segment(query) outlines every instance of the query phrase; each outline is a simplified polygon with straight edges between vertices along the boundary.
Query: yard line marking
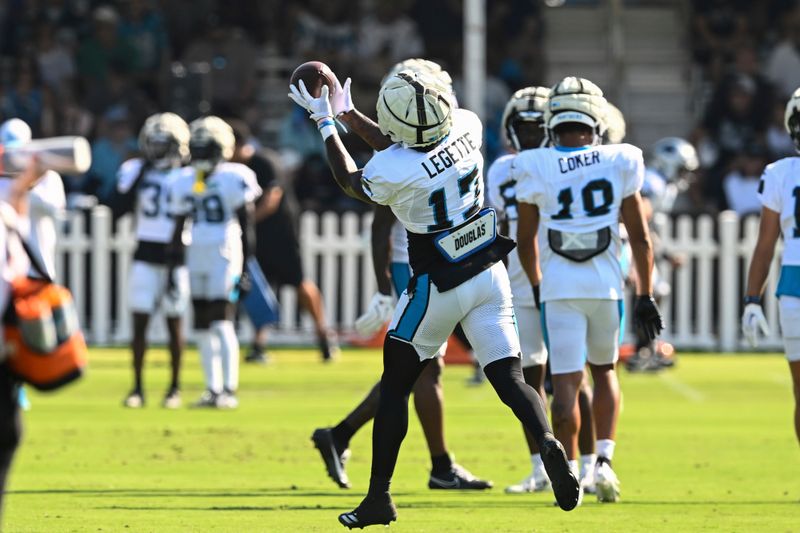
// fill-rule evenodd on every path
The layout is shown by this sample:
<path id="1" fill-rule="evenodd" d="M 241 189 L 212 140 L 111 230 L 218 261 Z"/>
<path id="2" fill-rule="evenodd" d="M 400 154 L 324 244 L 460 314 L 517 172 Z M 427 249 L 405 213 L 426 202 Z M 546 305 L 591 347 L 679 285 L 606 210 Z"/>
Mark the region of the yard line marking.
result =
<path id="1" fill-rule="evenodd" d="M 693 402 L 701 402 L 705 401 L 705 395 L 700 391 L 675 377 L 669 373 L 660 373 L 659 376 L 662 381 L 671 389 L 680 395 Z"/>

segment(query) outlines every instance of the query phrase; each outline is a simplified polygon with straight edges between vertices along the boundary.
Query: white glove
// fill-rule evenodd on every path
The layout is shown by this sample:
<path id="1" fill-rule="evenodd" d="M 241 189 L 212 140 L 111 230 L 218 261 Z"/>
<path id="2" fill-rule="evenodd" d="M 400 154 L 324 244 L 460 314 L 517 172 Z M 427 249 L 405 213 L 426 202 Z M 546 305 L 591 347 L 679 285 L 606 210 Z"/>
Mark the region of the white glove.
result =
<path id="1" fill-rule="evenodd" d="M 290 85 L 290 92 L 287 96 L 300 106 L 307 110 L 310 114 L 310 118 L 319 124 L 327 118 L 333 119 L 333 113 L 329 97 L 329 91 L 327 85 L 323 85 L 318 98 L 314 98 L 308 91 L 302 79 L 298 81 L 298 86 Z"/>
<path id="2" fill-rule="evenodd" d="M 354 110 L 350 88 L 351 86 L 351 78 L 348 77 L 345 82 L 343 87 L 336 78 L 333 91 L 330 97 L 332 109 L 335 117 L 337 117 L 342 114 Z"/>
<path id="3" fill-rule="evenodd" d="M 365 313 L 358 317 L 355 323 L 356 332 L 364 336 L 368 336 L 373 334 L 381 328 L 385 323 L 391 319 L 394 311 L 394 301 L 393 296 L 376 293 L 373 296 Z"/>
<path id="4" fill-rule="evenodd" d="M 763 335 L 768 335 L 769 331 L 768 325 L 762 309 L 760 305 L 755 303 L 748 303 L 745 307 L 742 317 L 742 331 L 745 338 L 753 348 L 758 347 L 758 331 L 760 330 Z"/>

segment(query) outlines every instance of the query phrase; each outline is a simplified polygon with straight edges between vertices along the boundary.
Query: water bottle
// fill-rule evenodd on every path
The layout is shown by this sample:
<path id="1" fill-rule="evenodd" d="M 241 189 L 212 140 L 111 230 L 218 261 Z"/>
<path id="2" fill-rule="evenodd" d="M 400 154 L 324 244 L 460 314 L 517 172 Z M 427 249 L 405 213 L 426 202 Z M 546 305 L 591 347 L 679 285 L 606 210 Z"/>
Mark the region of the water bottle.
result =
<path id="1" fill-rule="evenodd" d="M 0 175 L 18 173 L 25 169 L 34 155 L 38 158 L 40 167 L 63 174 L 83 174 L 88 170 L 91 164 L 91 148 L 89 142 L 82 136 L 63 136 L 49 138 L 35 139 L 20 145 L 6 146 L 0 145 Z"/>

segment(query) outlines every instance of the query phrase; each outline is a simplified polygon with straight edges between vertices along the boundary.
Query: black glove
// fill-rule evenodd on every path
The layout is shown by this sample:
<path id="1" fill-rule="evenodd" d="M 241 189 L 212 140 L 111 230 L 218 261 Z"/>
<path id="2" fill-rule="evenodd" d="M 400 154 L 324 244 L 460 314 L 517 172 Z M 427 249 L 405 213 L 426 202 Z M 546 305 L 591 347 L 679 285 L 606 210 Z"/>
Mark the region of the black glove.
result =
<path id="1" fill-rule="evenodd" d="M 252 288 L 252 281 L 248 272 L 244 270 L 241 274 L 237 283 L 237 289 L 239 296 L 239 300 L 243 299 L 246 295 Z"/>
<path id="2" fill-rule="evenodd" d="M 540 286 L 538 285 L 532 285 L 534 300 L 537 310 L 541 310 L 540 291 Z"/>
<path id="3" fill-rule="evenodd" d="M 169 265 L 167 273 L 167 292 L 172 293 L 177 291 L 177 285 L 175 279 L 175 266 Z"/>
<path id="4" fill-rule="evenodd" d="M 650 295 L 639 295 L 637 297 L 633 312 L 633 322 L 638 335 L 642 339 L 646 339 L 651 342 L 664 328 L 661 316 L 654 300 Z"/>

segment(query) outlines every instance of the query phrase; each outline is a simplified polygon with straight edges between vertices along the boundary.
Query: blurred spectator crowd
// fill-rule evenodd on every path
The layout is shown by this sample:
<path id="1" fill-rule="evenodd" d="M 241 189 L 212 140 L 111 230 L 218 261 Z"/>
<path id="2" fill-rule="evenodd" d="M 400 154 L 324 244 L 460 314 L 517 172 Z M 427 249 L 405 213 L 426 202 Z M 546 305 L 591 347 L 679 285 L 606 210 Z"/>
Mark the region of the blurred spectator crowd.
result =
<path id="1" fill-rule="evenodd" d="M 789 97 L 800 85 L 800 4 L 795 0 L 692 0 L 691 32 L 692 56 L 704 89 L 704 105 L 698 109 L 698 120 L 690 136 L 700 155 L 701 167 L 693 197 L 695 211 L 708 212 L 731 208 L 742 215 L 761 211 L 756 194 L 761 173 L 768 163 L 795 153 L 791 140 L 784 130 L 784 108 Z"/>
<path id="2" fill-rule="evenodd" d="M 303 112 L 285 98 L 289 69 L 273 87 L 260 83 L 257 66 L 267 58 L 283 58 L 287 69 L 312 58 L 324 61 L 343 77 L 352 76 L 354 97 L 361 109 L 372 111 L 381 76 L 398 60 L 421 56 L 438 61 L 455 76 L 457 88 L 461 62 L 462 0 L 302 0 L 298 1 L 256 0 L 6 0 L 0 3 L 0 120 L 18 116 L 31 125 L 35 136 L 84 135 L 92 142 L 93 164 L 86 176 L 65 176 L 65 186 L 75 208 L 104 202 L 113 188 L 120 163 L 137 153 L 137 132 L 149 114 L 170 109 L 190 120 L 208 112 L 249 123 L 253 130 L 252 144 L 264 143 L 282 153 L 289 187 L 301 209 L 324 210 L 361 209 L 355 202 L 344 196 L 330 179 L 318 136 Z M 487 51 L 491 78 L 488 90 L 490 111 L 498 117 L 512 90 L 542 81 L 541 60 L 542 27 L 538 3 L 525 0 L 508 0 L 489 10 L 488 33 L 492 45 Z M 271 136 L 261 128 L 264 116 L 276 114 L 267 105 L 280 107 L 281 124 Z M 489 150 L 496 154 L 501 149 L 496 123 L 487 125 Z M 371 154 L 367 147 L 347 135 L 347 141 L 365 163 Z M 270 101 L 263 92 L 279 92 Z"/>

